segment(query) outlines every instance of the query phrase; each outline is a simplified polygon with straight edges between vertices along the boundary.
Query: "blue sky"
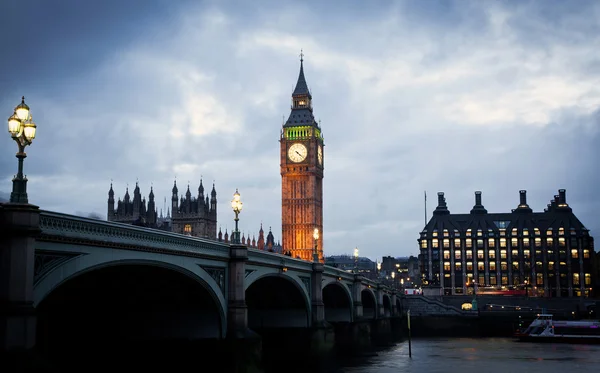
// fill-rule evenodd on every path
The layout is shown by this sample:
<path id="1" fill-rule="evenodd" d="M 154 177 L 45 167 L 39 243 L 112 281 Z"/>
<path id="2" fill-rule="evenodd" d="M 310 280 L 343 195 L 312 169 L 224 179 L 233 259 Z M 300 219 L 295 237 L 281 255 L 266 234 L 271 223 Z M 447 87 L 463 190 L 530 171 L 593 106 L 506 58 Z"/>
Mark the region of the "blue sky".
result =
<path id="1" fill-rule="evenodd" d="M 281 178 L 279 174 L 279 135 L 283 117 L 289 114 L 290 96 L 298 75 L 300 50 L 304 49 L 306 78 L 313 95 L 315 116 L 320 119 L 325 138 L 324 221 L 324 249 L 326 254 L 350 254 L 356 245 L 365 257 L 418 254 L 416 239 L 424 223 L 423 191 L 428 191 L 428 216 L 435 207 L 436 193 L 444 190 L 450 211 L 463 214 L 472 208 L 475 190 L 483 190 L 483 203 L 489 212 L 507 212 L 518 205 L 519 189 L 527 189 L 530 207 L 541 212 L 559 188 L 567 188 L 567 201 L 594 236 L 600 228 L 598 187 L 600 76 L 600 2 L 506 1 L 499 2 L 459 1 L 288 2 L 284 1 L 105 1 L 101 2 L 10 0 L 0 3 L 0 47 L 5 53 L 0 62 L 0 109 L 7 119 L 23 94 L 38 125 L 38 135 L 25 162 L 30 202 L 49 210 L 80 214 L 96 213 L 106 216 L 107 192 L 112 178 L 118 197 L 138 181 L 145 196 L 152 185 L 160 208 L 176 177 L 180 186 L 216 183 L 219 225 L 231 231 L 234 218 L 228 203 L 237 187 L 245 204 L 240 221 L 243 232 L 257 233 L 261 223 L 281 238 Z M 16 168 L 16 146 L 7 133 L 0 141 L 0 197 L 9 193 Z"/>

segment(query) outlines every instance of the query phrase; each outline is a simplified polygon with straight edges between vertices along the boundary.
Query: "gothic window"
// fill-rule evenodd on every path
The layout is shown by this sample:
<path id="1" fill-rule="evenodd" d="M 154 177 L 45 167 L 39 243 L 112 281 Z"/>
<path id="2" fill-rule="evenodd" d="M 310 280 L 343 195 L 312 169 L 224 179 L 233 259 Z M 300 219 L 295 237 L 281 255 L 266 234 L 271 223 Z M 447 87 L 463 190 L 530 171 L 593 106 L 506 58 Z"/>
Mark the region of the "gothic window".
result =
<path id="1" fill-rule="evenodd" d="M 186 235 L 190 235 L 191 237 L 192 232 L 192 228 L 191 224 L 186 224 L 184 227 L 184 234 Z"/>

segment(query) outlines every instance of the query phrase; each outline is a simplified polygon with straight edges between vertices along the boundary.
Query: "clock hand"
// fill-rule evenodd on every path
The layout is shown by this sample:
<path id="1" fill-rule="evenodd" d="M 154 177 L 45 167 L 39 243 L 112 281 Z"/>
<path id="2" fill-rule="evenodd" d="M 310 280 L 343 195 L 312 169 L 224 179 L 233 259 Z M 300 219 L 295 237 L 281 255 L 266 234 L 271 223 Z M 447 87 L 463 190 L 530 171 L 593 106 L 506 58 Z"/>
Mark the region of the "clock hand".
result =
<path id="1" fill-rule="evenodd" d="M 302 156 L 297 150 L 296 152 L 297 154 L 302 157 Z"/>

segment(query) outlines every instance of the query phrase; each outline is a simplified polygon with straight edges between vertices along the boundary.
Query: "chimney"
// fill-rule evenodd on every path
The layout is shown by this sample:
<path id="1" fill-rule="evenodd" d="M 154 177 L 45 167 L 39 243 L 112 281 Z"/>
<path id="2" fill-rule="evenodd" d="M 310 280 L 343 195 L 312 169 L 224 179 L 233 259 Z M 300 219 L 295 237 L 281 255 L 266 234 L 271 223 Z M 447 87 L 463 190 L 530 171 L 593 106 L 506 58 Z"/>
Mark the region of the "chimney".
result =
<path id="1" fill-rule="evenodd" d="M 559 189 L 559 198 L 558 203 L 561 204 L 566 204 L 566 190 L 564 189 Z"/>
<path id="2" fill-rule="evenodd" d="M 480 206 L 482 205 L 482 201 L 481 196 L 482 192 L 480 191 L 476 191 L 475 194 L 475 204 L 476 206 Z"/>
<path id="3" fill-rule="evenodd" d="M 520 204 L 521 206 L 525 206 L 527 205 L 526 190 L 521 190 L 519 191 L 520 195 Z"/>
<path id="4" fill-rule="evenodd" d="M 438 207 L 442 207 L 446 205 L 445 204 L 444 192 L 438 192 Z"/>
<path id="5" fill-rule="evenodd" d="M 446 202 L 444 196 L 444 192 L 438 192 L 438 205 L 432 214 L 437 215 L 445 215 L 450 214 L 449 210 L 447 208 Z"/>

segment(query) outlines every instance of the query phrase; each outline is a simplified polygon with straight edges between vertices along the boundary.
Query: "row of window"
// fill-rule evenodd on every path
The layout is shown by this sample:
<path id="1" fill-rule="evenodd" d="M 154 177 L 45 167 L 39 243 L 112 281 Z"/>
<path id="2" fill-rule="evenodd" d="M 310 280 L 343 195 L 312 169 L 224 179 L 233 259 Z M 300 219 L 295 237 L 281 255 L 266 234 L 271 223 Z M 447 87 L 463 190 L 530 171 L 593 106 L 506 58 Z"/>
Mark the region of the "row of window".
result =
<path id="1" fill-rule="evenodd" d="M 571 249 L 570 252 L 571 258 L 578 259 L 580 255 L 579 249 Z M 454 250 L 454 258 L 461 261 L 463 253 L 462 250 Z M 489 259 L 496 259 L 497 251 L 492 249 L 487 251 Z M 582 249 L 582 256 L 585 260 L 590 258 L 590 249 Z M 480 249 L 476 251 L 478 259 L 485 259 L 485 250 Z M 508 250 L 499 250 L 499 255 L 500 259 L 507 259 Z M 451 250 L 443 250 L 443 259 L 447 260 L 451 258 Z M 466 260 L 473 258 L 473 250 L 464 250 Z M 525 259 L 531 258 L 531 251 L 526 249 L 527 250 L 522 250 L 522 254 Z M 511 258 L 519 258 L 519 250 L 511 250 Z M 566 250 L 559 250 L 558 252 L 560 257 L 566 257 Z M 542 257 L 542 250 L 536 250 L 535 253 L 537 258 Z M 550 258 L 554 255 L 554 250 L 547 250 L 547 254 Z"/>
<path id="2" fill-rule="evenodd" d="M 558 262 L 558 267 L 556 267 L 556 262 L 552 261 L 549 261 L 546 266 L 548 271 L 553 271 L 557 269 L 557 268 L 562 271 L 566 271 L 567 262 Z M 536 271 L 541 271 L 544 269 L 544 265 L 540 260 L 534 263 Z M 489 271 L 496 271 L 497 266 L 496 262 L 488 262 L 487 265 Z M 486 266 L 486 262 L 476 262 L 478 271 L 484 271 Z M 507 271 L 509 266 L 509 262 L 500 262 L 500 269 L 503 271 Z M 514 262 L 510 264 L 513 271 L 518 271 L 520 267 L 520 262 Z M 444 262 L 443 265 L 444 271 L 451 271 L 451 262 Z M 466 262 L 466 267 L 465 265 L 467 271 L 473 271 L 474 262 Z M 457 261 L 454 265 L 456 271 L 462 271 L 462 263 Z M 525 262 L 523 267 L 527 270 L 531 270 L 531 262 Z"/>
<path id="3" fill-rule="evenodd" d="M 492 238 L 488 238 L 488 247 L 496 247 L 497 241 L 500 247 L 507 247 L 507 239 L 505 238 L 496 239 Z M 468 248 L 473 247 L 473 239 L 466 239 L 462 240 L 457 237 L 454 241 L 454 247 L 460 248 L 463 243 Z M 531 240 L 525 237 L 521 239 L 522 247 L 531 247 Z M 557 241 L 559 247 L 566 247 L 566 239 L 563 237 L 559 237 Z M 533 242 L 535 247 L 541 247 L 543 242 L 542 238 L 534 238 Z M 519 238 L 511 238 L 511 247 L 519 247 Z M 438 248 L 440 239 L 431 239 L 431 248 Z M 553 238 L 549 237 L 545 239 L 546 246 L 553 246 L 555 242 Z M 441 239 L 443 247 L 448 249 L 450 246 L 450 239 Z M 424 249 L 428 248 L 428 240 L 422 239 L 420 242 L 420 247 Z M 478 248 L 484 247 L 484 239 L 476 239 L 475 242 Z M 578 245 L 578 242 L 576 238 L 571 238 L 570 246 L 574 247 Z"/>
<path id="4" fill-rule="evenodd" d="M 478 283 L 480 286 L 485 285 L 492 285 L 490 286 L 498 285 L 496 276 L 492 275 L 489 276 L 489 283 L 486 282 L 486 276 L 481 273 L 478 277 Z M 544 275 L 541 273 L 537 273 L 535 277 L 535 285 L 540 286 L 544 286 Z M 572 274 L 572 286 L 581 286 L 580 278 L 580 274 Z M 591 273 L 584 273 L 584 280 L 583 284 L 587 286 L 591 286 L 592 284 Z M 508 276 L 504 275 L 500 277 L 500 285 L 509 285 L 509 280 Z M 466 277 L 467 277 L 467 286 L 474 284 L 473 278 L 473 274 L 469 273 Z M 566 279 L 566 274 L 560 274 L 559 278 L 563 284 Z M 553 279 L 549 279 L 555 276 L 549 273 L 548 277 L 549 277 L 548 283 L 553 284 Z M 515 285 L 520 285 L 520 278 L 515 277 L 514 282 Z M 445 274 L 444 278 L 448 279 L 452 276 L 449 274 Z"/>
<path id="5" fill-rule="evenodd" d="M 530 235 L 528 228 L 524 228 L 520 231 L 516 228 L 512 228 L 510 233 L 513 237 L 519 235 L 526 236 Z M 472 230 L 473 229 L 466 229 L 465 236 L 469 237 L 474 236 Z M 483 229 L 477 229 L 476 234 L 477 237 L 483 237 L 484 233 Z M 546 236 L 552 236 L 554 232 L 552 227 L 546 230 Z M 453 237 L 460 237 L 461 233 L 459 230 L 455 229 L 453 231 Z M 444 229 L 442 233 L 444 237 L 449 237 L 450 233 L 448 229 Z M 534 228 L 534 235 L 538 236 L 542 235 L 539 228 Z M 558 230 L 558 235 L 565 235 L 565 230 L 562 226 Z M 499 229 L 500 236 L 506 236 L 506 229 Z M 493 236 L 496 232 L 492 229 L 488 229 L 487 234 Z M 437 229 L 432 232 L 432 237 L 438 237 L 438 231 Z M 570 231 L 571 235 L 575 235 L 577 232 L 575 228 L 571 228 Z M 426 230 L 421 233 L 425 234 Z"/>

